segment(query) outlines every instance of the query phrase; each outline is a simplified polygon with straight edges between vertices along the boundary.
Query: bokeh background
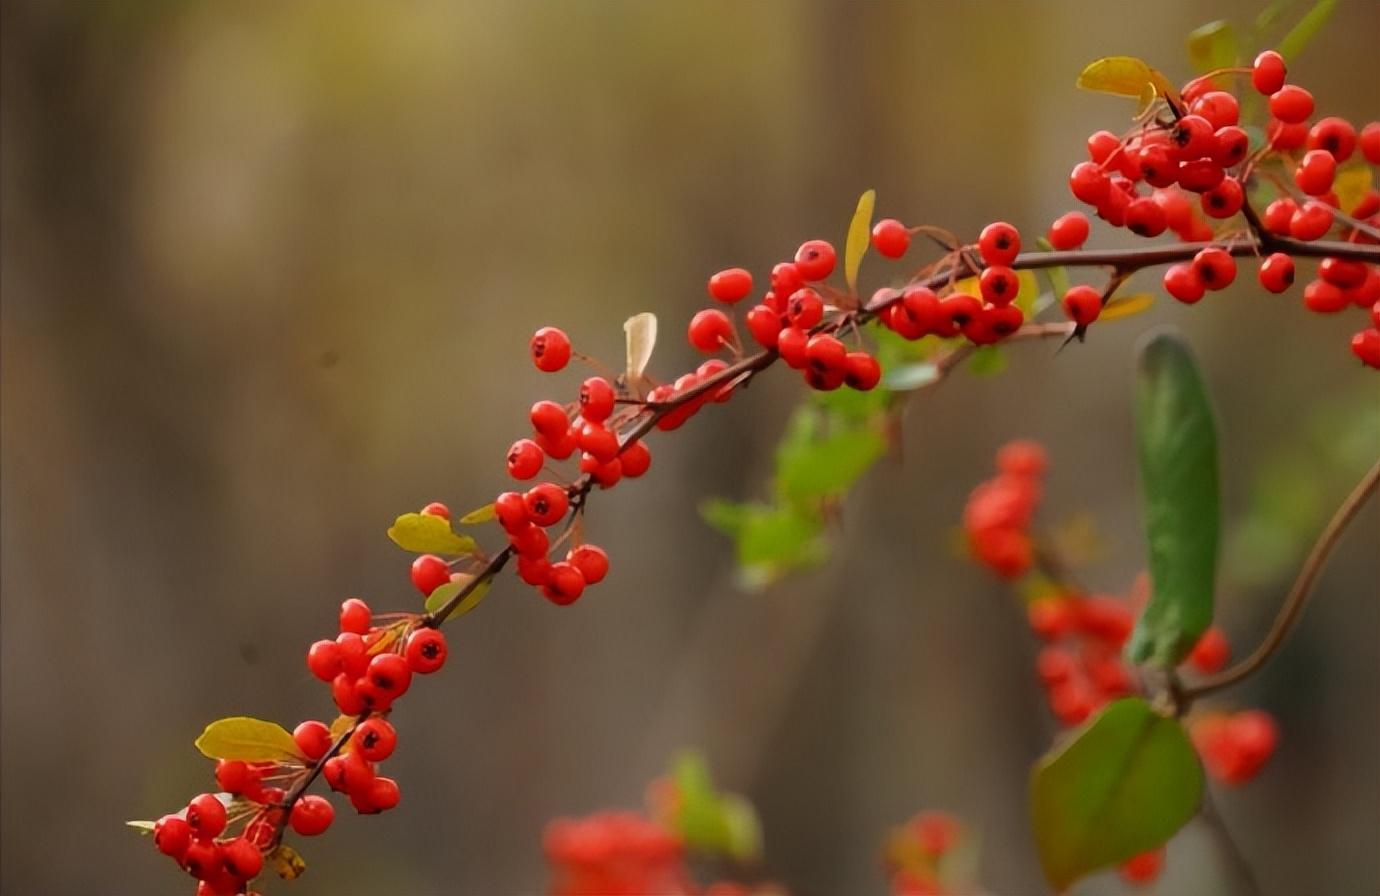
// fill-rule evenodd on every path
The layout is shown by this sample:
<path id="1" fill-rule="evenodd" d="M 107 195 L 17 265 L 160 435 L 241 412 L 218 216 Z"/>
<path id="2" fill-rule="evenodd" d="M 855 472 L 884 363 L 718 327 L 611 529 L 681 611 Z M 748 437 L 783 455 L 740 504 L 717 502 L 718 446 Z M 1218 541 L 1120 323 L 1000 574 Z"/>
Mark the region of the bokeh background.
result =
<path id="1" fill-rule="evenodd" d="M 624 318 L 652 309 L 667 332 L 652 368 L 667 379 L 693 361 L 679 323 L 704 303 L 704 277 L 732 263 L 762 271 L 806 237 L 841 238 L 858 192 L 876 186 L 882 213 L 972 232 L 997 216 L 1035 232 L 1070 205 L 1063 180 L 1088 131 L 1125 122 L 1126 104 L 1071 88 L 1084 62 L 1107 53 L 1139 54 L 1184 77 L 1183 36 L 1209 17 L 1254 18 L 1250 2 L 874 3 L 15 2 L 3 4 L 2 218 L 3 565 L 1 889 L 7 894 L 180 893 L 191 887 L 121 822 L 174 809 L 209 781 L 191 741 L 208 719 L 242 712 L 288 722 L 329 710 L 301 657 L 349 594 L 395 608 L 415 605 L 404 556 L 382 534 L 394 515 L 440 498 L 459 510 L 486 502 L 504 481 L 501 456 L 548 389 L 524 354 L 536 326 L 562 324 L 585 350 L 619 362 Z M 879 850 L 887 829 L 923 807 L 949 808 L 982 832 L 982 879 L 998 894 L 1042 892 L 1025 818 L 1026 768 L 1053 734 L 1030 670 L 1033 648 L 1010 592 L 953 552 L 953 525 L 999 443 L 1014 435 L 1044 439 L 1054 456 L 1045 519 L 1092 513 L 1105 548 L 1084 577 L 1107 591 L 1124 591 L 1142 566 L 1129 407 L 1136 336 L 1157 321 L 1179 325 L 1197 346 L 1220 411 L 1229 543 L 1219 617 L 1239 647 L 1260 638 L 1312 533 L 1380 449 L 1380 390 L 1346 352 L 1352 322 L 1304 314 L 1296 297 L 1267 297 L 1245 282 L 1189 311 L 1170 302 L 1055 356 L 1051 345 L 1017 345 L 1006 377 L 957 376 L 909 409 L 903 462 L 881 464 L 849 500 L 831 563 L 755 595 L 734 586 L 731 545 L 697 518 L 701 499 L 763 494 L 774 441 L 799 391 L 795 377 L 772 376 L 656 444 L 653 475 L 596 502 L 589 533 L 614 556 L 612 577 L 573 609 L 556 609 L 509 581 L 455 630 L 448 672 L 411 693 L 400 717 L 402 809 L 378 819 L 342 815 L 329 835 L 304 845 L 308 875 L 271 893 L 530 894 L 544 886 L 539 833 L 549 817 L 640 803 L 643 787 L 682 745 L 702 747 L 722 784 L 757 803 L 773 873 L 806 894 L 884 892 Z M 1339 548 L 1299 632 L 1267 670 L 1218 705 L 1264 705 L 1282 721 L 1283 745 L 1262 780 L 1217 802 L 1270 894 L 1380 891 L 1380 718 L 1376 700 L 1380 513 L 1373 504 Z M 1371 0 L 1349 0 L 1293 71 L 1333 112 L 1364 121 L 1380 113 L 1380 11 Z M 1174 841 L 1162 894 L 1224 893 L 1209 840 L 1194 827 Z M 1118 892 L 1108 877 L 1078 892 Z"/>

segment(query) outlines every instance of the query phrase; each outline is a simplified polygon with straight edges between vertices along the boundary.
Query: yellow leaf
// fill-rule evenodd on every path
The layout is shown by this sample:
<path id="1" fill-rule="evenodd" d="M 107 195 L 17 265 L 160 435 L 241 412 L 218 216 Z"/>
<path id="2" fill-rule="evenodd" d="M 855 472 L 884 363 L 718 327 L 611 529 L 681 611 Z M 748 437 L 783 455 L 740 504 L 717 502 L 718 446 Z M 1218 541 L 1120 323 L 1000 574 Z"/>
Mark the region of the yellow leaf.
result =
<path id="1" fill-rule="evenodd" d="M 331 724 L 329 729 L 332 742 L 336 741 L 354 726 L 356 722 L 356 718 L 348 715 L 339 715 Z"/>
<path id="2" fill-rule="evenodd" d="M 626 373 L 629 386 L 635 387 L 641 381 L 654 349 L 657 337 L 657 317 L 648 311 L 631 316 L 624 324 L 626 339 L 627 369 Z"/>
<path id="3" fill-rule="evenodd" d="M 496 504 L 492 502 L 483 506 L 471 511 L 460 518 L 459 523 L 465 525 L 473 525 L 485 523 L 495 519 L 496 515 Z"/>
<path id="4" fill-rule="evenodd" d="M 306 871 L 306 861 L 291 847 L 285 844 L 280 844 L 265 856 L 266 861 L 283 880 L 294 880 Z"/>
<path id="5" fill-rule="evenodd" d="M 388 536 L 403 549 L 411 552 L 453 555 L 471 554 L 477 550 L 477 543 L 469 536 L 455 533 L 448 520 L 432 514 L 408 513 L 399 516 L 388 530 Z"/>
<path id="6" fill-rule="evenodd" d="M 1337 196 L 1339 209 L 1349 214 L 1372 187 L 1372 172 L 1370 166 L 1365 164 L 1360 164 L 1341 169 L 1334 179 L 1333 189 Z"/>
<path id="7" fill-rule="evenodd" d="M 857 277 L 862 259 L 868 247 L 876 196 L 875 190 L 869 188 L 860 197 L 850 224 L 845 244 L 845 260 L 844 269 L 846 282 L 851 293 L 856 290 Z"/>
<path id="8" fill-rule="evenodd" d="M 230 717 L 211 722 L 195 742 L 197 749 L 208 758 L 250 761 L 305 761 L 305 757 L 296 744 L 292 734 L 278 724 L 249 717 Z"/>
<path id="9" fill-rule="evenodd" d="M 1029 317 L 1032 313 L 1033 305 L 1039 294 L 1039 283 L 1034 273 L 1027 269 L 1022 269 L 1017 272 L 1019 288 L 1016 298 L 1012 301 Z M 966 278 L 957 282 L 954 288 L 955 292 L 981 297 L 981 290 L 978 278 Z"/>
<path id="10" fill-rule="evenodd" d="M 1099 317 L 1099 321 L 1106 321 L 1133 316 L 1148 310 L 1154 303 L 1155 297 L 1147 292 L 1123 296 L 1115 296 L 1102 311 Z"/>
<path id="11" fill-rule="evenodd" d="M 1080 74 L 1077 80 L 1077 87 L 1087 90 L 1137 98 L 1144 102 L 1148 89 L 1177 103 L 1181 100 L 1178 91 L 1164 75 L 1139 58 L 1126 56 L 1104 57 L 1088 65 Z"/>

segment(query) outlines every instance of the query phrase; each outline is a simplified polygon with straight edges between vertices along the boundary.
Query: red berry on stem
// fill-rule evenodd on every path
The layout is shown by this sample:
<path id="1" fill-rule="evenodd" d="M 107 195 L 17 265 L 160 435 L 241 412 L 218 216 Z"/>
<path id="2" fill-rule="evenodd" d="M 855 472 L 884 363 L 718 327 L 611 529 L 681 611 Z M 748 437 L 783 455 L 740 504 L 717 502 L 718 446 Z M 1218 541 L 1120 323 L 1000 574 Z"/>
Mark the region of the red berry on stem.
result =
<path id="1" fill-rule="evenodd" d="M 711 297 L 721 302 L 734 303 L 741 300 L 751 293 L 753 284 L 751 273 L 741 268 L 731 268 L 716 273 L 708 280 L 708 291 Z"/>
<path id="2" fill-rule="evenodd" d="M 790 262 L 781 262 L 774 266 L 770 278 L 772 291 L 777 295 L 783 297 L 788 296 L 803 285 L 805 281 L 797 265 Z"/>
<path id="3" fill-rule="evenodd" d="M 1325 150 L 1315 149 L 1306 153 L 1294 171 L 1294 180 L 1299 189 L 1311 196 L 1320 196 L 1330 191 L 1336 172 L 1336 160 L 1331 153 Z"/>
<path id="4" fill-rule="evenodd" d="M 636 478 L 646 473 L 650 466 L 651 460 L 650 451 L 642 441 L 638 440 L 626 445 L 619 456 L 622 475 L 632 478 Z"/>
<path id="5" fill-rule="evenodd" d="M 198 838 L 213 838 L 219 836 L 226 826 L 227 816 L 225 806 L 218 797 L 210 793 L 203 793 L 194 798 L 188 805 L 185 816 L 188 824 Z"/>
<path id="6" fill-rule="evenodd" d="M 568 561 L 563 561 L 552 564 L 547 584 L 542 589 L 542 593 L 551 601 L 559 605 L 568 605 L 577 600 L 583 592 L 586 583 L 583 575 L 578 567 Z"/>
<path id="7" fill-rule="evenodd" d="M 806 351 L 807 362 L 810 369 L 822 374 L 829 374 L 836 371 L 841 373 L 845 367 L 847 351 L 841 341 L 829 334 L 817 334 L 808 340 Z"/>
<path id="8" fill-rule="evenodd" d="M 570 424 L 565 408 L 553 401 L 541 400 L 532 405 L 529 416 L 534 429 L 538 434 L 553 437 L 560 437 L 568 431 Z"/>
<path id="9" fill-rule="evenodd" d="M 826 279 L 832 272 L 836 263 L 836 256 L 834 248 L 829 242 L 822 240 L 808 240 L 799 247 L 794 258 L 796 268 L 805 281 L 814 282 Z"/>
<path id="10" fill-rule="evenodd" d="M 427 554 L 423 554 L 415 558 L 411 566 L 411 580 L 413 584 L 422 595 L 428 596 L 440 586 L 448 583 L 450 579 L 450 571 L 447 562 L 438 556 Z"/>
<path id="11" fill-rule="evenodd" d="M 1107 198 L 1110 188 L 1110 178 L 1095 162 L 1082 162 L 1075 166 L 1069 177 L 1070 190 L 1075 197 L 1086 204 L 1095 206 L 1099 205 Z"/>
<path id="12" fill-rule="evenodd" d="M 530 353 L 536 367 L 545 372 L 556 372 L 565 367 L 571 356 L 571 342 L 563 331 L 554 327 L 544 327 L 536 331 L 529 344 Z"/>
<path id="13" fill-rule="evenodd" d="M 1015 271 L 1007 266 L 993 265 L 983 270 L 979 278 L 979 285 L 983 298 L 994 305 L 1007 305 L 1015 299 L 1020 289 L 1020 281 Z"/>
<path id="14" fill-rule="evenodd" d="M 1140 197 L 1130 202 L 1126 208 L 1125 227 L 1140 236 L 1151 238 L 1158 236 L 1164 232 L 1167 226 L 1167 217 L 1162 207 L 1152 197 Z"/>
<path id="15" fill-rule="evenodd" d="M 534 523 L 530 523 L 509 535 L 509 540 L 514 549 L 520 556 L 533 557 L 546 556 L 549 549 L 549 539 L 544 529 Z"/>
<path id="16" fill-rule="evenodd" d="M 1195 303 L 1203 297 L 1206 287 L 1199 273 L 1191 264 L 1182 263 L 1173 265 L 1166 270 L 1163 277 L 1163 284 L 1167 292 L 1176 299 L 1187 304 Z"/>
<path id="17" fill-rule="evenodd" d="M 342 669 L 342 658 L 339 646 L 335 641 L 322 639 L 315 642 L 310 646 L 307 656 L 307 665 L 314 677 L 326 682 L 331 681 Z"/>
<path id="18" fill-rule="evenodd" d="M 297 725 L 293 732 L 293 740 L 309 761 L 314 762 L 318 760 L 328 752 L 333 742 L 329 727 L 321 721 L 315 720 L 306 720 Z"/>
<path id="19" fill-rule="evenodd" d="M 881 369 L 877 359 L 867 352 L 849 352 L 846 357 L 844 382 L 851 388 L 861 391 L 869 391 L 877 386 L 881 378 Z"/>
<path id="20" fill-rule="evenodd" d="M 1189 662 L 1202 674 L 1212 674 L 1224 668 L 1231 657 L 1230 646 L 1226 638 L 1219 628 L 1212 626 L 1207 629 L 1195 644 L 1189 656 Z"/>
<path id="21" fill-rule="evenodd" d="M 529 521 L 526 508 L 525 497 L 519 493 L 510 491 L 500 494 L 495 501 L 495 514 L 500 524 L 506 531 L 511 532 L 520 528 Z"/>
<path id="22" fill-rule="evenodd" d="M 1295 268 L 1293 259 L 1285 253 L 1276 252 L 1265 258 L 1260 267 L 1258 274 L 1259 281 L 1264 288 L 1273 293 L 1281 293 L 1287 290 L 1294 282 Z"/>
<path id="23" fill-rule="evenodd" d="M 1066 214 L 1055 220 L 1052 224 L 1047 234 L 1047 239 L 1056 250 L 1066 251 L 1078 248 L 1085 242 L 1089 235 L 1090 229 L 1088 218 L 1080 212 L 1073 211 Z"/>
<path id="24" fill-rule="evenodd" d="M 397 739 L 396 729 L 385 719 L 376 716 L 365 720 L 357 726 L 350 740 L 351 748 L 359 753 L 363 758 L 372 762 L 380 762 L 386 760 L 394 751 Z"/>
<path id="25" fill-rule="evenodd" d="M 535 486 L 526 493 L 524 501 L 528 518 L 539 526 L 548 527 L 557 523 L 564 517 L 569 505 L 568 497 L 565 489 L 551 482 L 544 482 Z"/>
<path id="26" fill-rule="evenodd" d="M 1270 96 L 1278 91 L 1284 86 L 1287 70 L 1284 58 L 1277 52 L 1273 50 L 1266 50 L 1255 58 L 1252 70 L 1252 84 L 1257 91 L 1263 95 Z"/>
<path id="27" fill-rule="evenodd" d="M 987 225 L 980 233 L 978 247 L 983 260 L 988 265 L 1001 265 L 1010 266 L 1020 252 L 1021 242 L 1019 232 L 1014 226 L 1006 222 L 998 221 Z"/>
<path id="28" fill-rule="evenodd" d="M 787 305 L 787 316 L 791 325 L 808 331 L 823 320 L 824 306 L 823 300 L 815 290 L 809 287 L 803 287 L 789 297 Z"/>
<path id="29" fill-rule="evenodd" d="M 533 478 L 540 472 L 545 460 L 545 454 L 537 443 L 529 439 L 521 439 L 513 443 L 507 454 L 506 463 L 509 475 L 518 480 L 527 480 Z"/>
<path id="30" fill-rule="evenodd" d="M 871 232 L 870 240 L 873 247 L 880 255 L 889 258 L 900 258 L 905 254 L 911 238 L 909 230 L 899 221 L 895 219 L 883 219 L 875 224 Z"/>
<path id="31" fill-rule="evenodd" d="M 440 630 L 429 628 L 421 628 L 411 633 L 407 638 L 403 655 L 413 672 L 419 674 L 429 674 L 438 670 L 444 665 L 448 652 L 446 638 Z"/>
<path id="32" fill-rule="evenodd" d="M 370 660 L 367 675 L 367 682 L 391 698 L 401 697 L 410 687 L 412 672 L 407 662 L 401 655 L 394 653 L 377 654 Z"/>
<path id="33" fill-rule="evenodd" d="M 341 603 L 339 618 L 339 628 L 341 632 L 358 634 L 363 635 L 369 631 L 372 617 L 371 611 L 365 602 L 357 598 L 350 598 Z"/>
<path id="34" fill-rule="evenodd" d="M 809 338 L 805 331 L 797 327 L 791 326 L 781 330 L 778 336 L 777 349 L 780 356 L 791 368 L 800 369 L 806 365 L 806 348 Z"/>
<path id="35" fill-rule="evenodd" d="M 1338 163 L 1346 161 L 1355 151 L 1357 144 L 1357 132 L 1348 120 L 1333 116 L 1321 119 L 1313 125 L 1308 134 L 1306 145 L 1310 150 L 1323 150 L 1331 154 Z"/>
<path id="36" fill-rule="evenodd" d="M 1358 139 L 1358 143 L 1365 158 L 1372 165 L 1380 165 L 1380 122 L 1373 121 L 1364 126 Z"/>
<path id="37" fill-rule="evenodd" d="M 749 332 L 757 343 L 764 348 L 772 349 L 776 347 L 779 334 L 782 328 L 781 316 L 765 304 L 754 306 L 748 311 L 745 320 Z"/>
<path id="38" fill-rule="evenodd" d="M 1215 148 L 1212 155 L 1213 161 L 1225 168 L 1233 167 L 1243 161 L 1249 153 L 1249 136 L 1245 130 L 1234 125 L 1220 128 L 1215 133 Z"/>
<path id="39" fill-rule="evenodd" d="M 1192 264 L 1207 289 L 1220 290 L 1231 284 L 1236 277 L 1236 262 L 1228 251 L 1215 247 L 1210 247 L 1200 251 L 1196 254 Z"/>
<path id="40" fill-rule="evenodd" d="M 1325 235 L 1332 225 L 1334 217 L 1334 209 L 1319 200 L 1309 200 L 1294 212 L 1290 219 L 1289 234 L 1295 238 L 1306 241 L 1316 240 Z"/>
<path id="41" fill-rule="evenodd" d="M 289 823 L 294 831 L 301 836 L 317 836 L 329 828 L 334 818 L 334 807 L 327 798 L 314 794 L 308 794 L 301 797 L 294 806 L 289 817 Z"/>
<path id="42" fill-rule="evenodd" d="M 688 337 L 692 346 L 704 353 L 715 353 L 725 346 L 733 343 L 733 327 L 729 318 L 719 309 L 704 309 L 693 316 L 688 329 Z"/>
<path id="43" fill-rule="evenodd" d="M 1319 313 L 1335 313 L 1346 309 L 1350 304 L 1349 298 L 1339 287 L 1320 279 L 1315 279 L 1307 284 L 1304 290 L 1304 304 L 1309 310 Z"/>
<path id="44" fill-rule="evenodd" d="M 1353 355 L 1369 367 L 1380 369 L 1380 328 L 1372 326 L 1353 335 L 1350 345 Z"/>
<path id="45" fill-rule="evenodd" d="M 567 555 L 567 561 L 580 571 L 586 584 L 591 585 L 596 584 L 603 580 L 608 572 L 609 562 L 606 552 L 600 547 L 590 544 L 585 544 L 572 549 Z"/>
<path id="46" fill-rule="evenodd" d="M 153 837 L 155 846 L 162 853 L 180 861 L 187 851 L 193 841 L 193 831 L 187 820 L 176 815 L 165 815 L 155 823 Z"/>
<path id="47" fill-rule="evenodd" d="M 1200 203 L 1204 213 L 1213 218 L 1222 219 L 1236 214 L 1244 204 L 1245 192 L 1239 181 L 1233 177 L 1225 177 L 1218 185 L 1202 193 L 1200 197 Z"/>
<path id="48" fill-rule="evenodd" d="M 1065 312 L 1069 319 L 1081 326 L 1087 326 L 1096 320 L 1102 309 L 1101 292 L 1092 286 L 1086 285 L 1076 285 L 1068 290 L 1063 297 L 1062 304 Z"/>
<path id="49" fill-rule="evenodd" d="M 222 845 L 222 860 L 227 871 L 240 882 L 246 881 L 258 876 L 263 866 L 263 855 L 256 846 L 243 837 L 237 837 Z"/>
<path id="50" fill-rule="evenodd" d="M 1270 96 L 1269 104 L 1271 113 L 1276 119 L 1287 124 L 1297 124 L 1305 122 L 1312 114 L 1314 109 L 1314 101 L 1310 92 L 1303 88 L 1295 85 L 1286 85 Z"/>
<path id="51" fill-rule="evenodd" d="M 611 415 L 615 407 L 616 393 L 610 382 L 602 377 L 591 377 L 582 384 L 579 396 L 580 414 L 586 420 L 592 422 L 602 422 Z"/>

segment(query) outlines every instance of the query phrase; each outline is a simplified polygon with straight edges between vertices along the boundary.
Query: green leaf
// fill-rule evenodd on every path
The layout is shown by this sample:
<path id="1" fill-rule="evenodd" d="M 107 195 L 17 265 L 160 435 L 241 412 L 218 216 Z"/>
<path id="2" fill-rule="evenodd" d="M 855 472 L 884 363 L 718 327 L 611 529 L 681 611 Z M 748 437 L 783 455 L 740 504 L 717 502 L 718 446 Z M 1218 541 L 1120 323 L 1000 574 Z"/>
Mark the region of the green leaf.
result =
<path id="1" fill-rule="evenodd" d="M 692 752 L 686 752 L 676 758 L 672 775 L 679 802 L 675 820 L 678 833 L 690 848 L 712 853 L 727 853 L 732 842 L 732 833 L 713 786 L 707 766 L 702 757 Z"/>
<path id="2" fill-rule="evenodd" d="M 1155 714 L 1143 699 L 1131 698 L 1110 703 L 1070 741 L 1046 754 L 1033 768 L 1031 782 L 1031 810 L 1037 849 L 1046 877 L 1056 891 L 1062 892 L 1081 877 L 1162 845 L 1197 813 L 1203 790 L 1203 773 L 1195 752 L 1179 723 Z"/>
<path id="3" fill-rule="evenodd" d="M 472 537 L 454 532 L 448 520 L 436 515 L 417 513 L 409 513 L 399 516 L 388 530 L 388 537 L 408 552 L 450 555 L 465 555 L 475 553 L 478 545 Z"/>
<path id="4" fill-rule="evenodd" d="M 870 427 L 840 425 L 828 436 L 787 439 L 778 449 L 776 483 L 778 492 L 790 501 L 806 501 L 842 495 L 885 451 L 885 439 Z"/>
<path id="5" fill-rule="evenodd" d="M 463 525 L 474 525 L 486 523 L 496 518 L 496 504 L 491 502 L 475 509 L 466 514 L 459 519 L 459 523 Z"/>
<path id="6" fill-rule="evenodd" d="M 131 820 L 125 822 L 127 826 L 134 828 L 143 835 L 151 835 L 154 831 L 156 824 L 155 822 L 146 820 Z"/>
<path id="7" fill-rule="evenodd" d="M 1055 299 L 1061 299 L 1071 286 L 1066 268 L 1060 266 L 1042 269 L 1044 274 L 1048 281 Z M 1040 249 L 1047 252 L 1054 251 L 1054 247 L 1044 236 L 1037 238 L 1037 244 Z"/>
<path id="8" fill-rule="evenodd" d="M 981 377 L 988 377 L 998 375 L 1006 369 L 1008 362 L 1007 355 L 1001 347 L 994 345 L 979 346 L 974 350 L 968 363 L 968 369 L 971 374 Z"/>
<path id="9" fill-rule="evenodd" d="M 1331 17 L 1337 5 L 1337 0 L 1319 0 L 1313 6 L 1285 36 L 1278 43 L 1276 49 L 1285 59 L 1287 64 L 1293 65 L 1297 58 L 1312 41 Z"/>
<path id="10" fill-rule="evenodd" d="M 827 550 L 821 538 L 822 522 L 818 515 L 794 505 L 741 504 L 714 498 L 701 506 L 701 514 L 709 525 L 735 540 L 737 564 L 742 568 L 744 586 L 760 587 L 775 581 L 787 572 L 816 565 L 824 559 Z"/>
<path id="11" fill-rule="evenodd" d="M 869 189 L 860 196 L 846 236 L 844 267 L 845 279 L 850 292 L 855 292 L 858 273 L 862 259 L 869 245 L 872 220 L 876 196 L 875 190 Z"/>
<path id="12" fill-rule="evenodd" d="M 940 377 L 939 369 L 934 363 L 924 362 L 901 365 L 885 371 L 881 385 L 886 389 L 894 391 L 911 391 L 925 387 L 938 381 Z"/>
<path id="13" fill-rule="evenodd" d="M 250 761 L 291 761 L 304 762 L 306 758 L 297 745 L 291 733 L 276 723 L 248 717 L 231 717 L 218 720 L 209 724 L 195 742 L 197 749 L 208 758 Z"/>
<path id="14" fill-rule="evenodd" d="M 736 794 L 723 794 L 720 800 L 720 807 L 727 829 L 728 837 L 727 850 L 729 854 L 739 861 L 747 862 L 760 857 L 762 849 L 762 835 L 760 822 L 753 806 L 747 799 Z"/>
<path id="15" fill-rule="evenodd" d="M 438 587 L 428 596 L 424 607 L 429 613 L 437 611 L 458 594 L 473 580 L 473 576 L 465 576 Z M 492 576 L 479 583 L 447 616 L 442 622 L 456 618 L 473 610 L 486 596 L 492 584 Z"/>
<path id="16" fill-rule="evenodd" d="M 1160 333 L 1152 336 L 1141 348 L 1137 393 L 1137 436 L 1144 523 L 1148 540 L 1152 595 L 1135 628 L 1127 650 L 1131 660 L 1172 668 L 1186 655 L 1211 622 L 1219 535 L 1219 491 L 1216 438 L 1213 412 L 1195 362 L 1187 345 L 1176 334 Z"/>
<path id="17" fill-rule="evenodd" d="M 1081 89 L 1138 98 L 1142 111 L 1156 95 L 1165 97 L 1177 103 L 1180 98 L 1177 90 L 1162 73 L 1139 58 L 1127 56 L 1115 56 L 1098 59 L 1084 68 L 1077 79 L 1076 86 Z"/>
<path id="18" fill-rule="evenodd" d="M 1218 20 L 1204 25 L 1191 32 L 1187 39 L 1187 45 L 1190 61 L 1198 71 L 1202 73 L 1235 66 L 1240 54 L 1239 42 L 1233 26 L 1228 21 Z"/>

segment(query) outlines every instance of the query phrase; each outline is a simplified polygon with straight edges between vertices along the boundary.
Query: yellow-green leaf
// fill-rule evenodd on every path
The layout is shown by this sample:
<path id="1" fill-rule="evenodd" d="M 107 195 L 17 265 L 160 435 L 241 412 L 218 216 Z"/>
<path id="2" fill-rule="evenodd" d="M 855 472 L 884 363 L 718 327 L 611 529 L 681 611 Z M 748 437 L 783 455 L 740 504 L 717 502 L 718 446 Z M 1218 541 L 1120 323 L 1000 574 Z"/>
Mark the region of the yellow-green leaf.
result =
<path id="1" fill-rule="evenodd" d="M 631 316 L 625 321 L 627 380 L 630 386 L 636 386 L 643 377 L 654 349 L 657 337 L 657 317 L 648 311 Z"/>
<path id="2" fill-rule="evenodd" d="M 491 502 L 490 503 L 471 511 L 460 518 L 459 523 L 465 525 L 473 525 L 486 523 L 496 518 L 496 507 L 495 503 Z"/>
<path id="3" fill-rule="evenodd" d="M 845 246 L 845 262 L 844 269 L 846 282 L 850 291 L 855 291 L 858 273 L 862 259 L 868 247 L 876 196 L 875 190 L 869 189 L 860 196 L 848 230 Z"/>
<path id="4" fill-rule="evenodd" d="M 1187 39 L 1188 54 L 1192 63 L 1197 70 L 1204 73 L 1234 66 L 1239 54 L 1239 43 L 1233 27 L 1229 21 L 1217 20 L 1201 26 L 1190 33 Z"/>
<path id="5" fill-rule="evenodd" d="M 1372 170 L 1368 164 L 1357 164 L 1342 169 L 1338 172 L 1334 181 L 1333 188 L 1338 200 L 1338 207 L 1349 215 L 1372 186 Z"/>
<path id="6" fill-rule="evenodd" d="M 457 576 L 456 580 L 435 589 L 425 602 L 425 607 L 428 612 L 436 612 L 459 593 L 473 581 L 474 576 Z M 455 618 L 471 611 L 484 599 L 492 583 L 491 577 L 480 582 L 447 616 L 443 622 Z"/>
<path id="7" fill-rule="evenodd" d="M 1127 56 L 1115 56 L 1098 59 L 1084 68 L 1077 80 L 1077 87 L 1086 90 L 1136 98 L 1144 102 L 1148 90 L 1176 102 L 1180 101 L 1178 91 L 1163 74 L 1138 58 Z"/>
<path id="8" fill-rule="evenodd" d="M 280 844 L 265 856 L 266 861 L 283 880 L 294 880 L 306 871 L 306 862 L 296 850 L 285 844 Z"/>
<path id="9" fill-rule="evenodd" d="M 472 537 L 454 532 L 448 520 L 432 514 L 409 513 L 399 516 L 388 530 L 388 537 L 408 552 L 450 555 L 462 555 L 474 553 L 478 546 Z"/>
<path id="10" fill-rule="evenodd" d="M 334 719 L 329 727 L 332 742 L 336 741 L 352 728 L 356 723 L 356 717 L 342 714 L 338 716 Z"/>
<path id="11" fill-rule="evenodd" d="M 135 829 L 140 833 L 144 835 L 151 835 L 154 831 L 156 822 L 144 820 L 131 820 L 126 822 L 126 825 Z"/>
<path id="12" fill-rule="evenodd" d="M 195 742 L 197 749 L 208 758 L 250 761 L 305 761 L 305 757 L 296 744 L 292 734 L 278 724 L 249 717 L 230 717 L 211 722 Z"/>
<path id="13" fill-rule="evenodd" d="M 1124 296 L 1114 296 L 1098 317 L 1100 321 L 1106 321 L 1129 317 L 1145 312 L 1153 305 L 1155 298 L 1151 293 L 1138 293 Z"/>

